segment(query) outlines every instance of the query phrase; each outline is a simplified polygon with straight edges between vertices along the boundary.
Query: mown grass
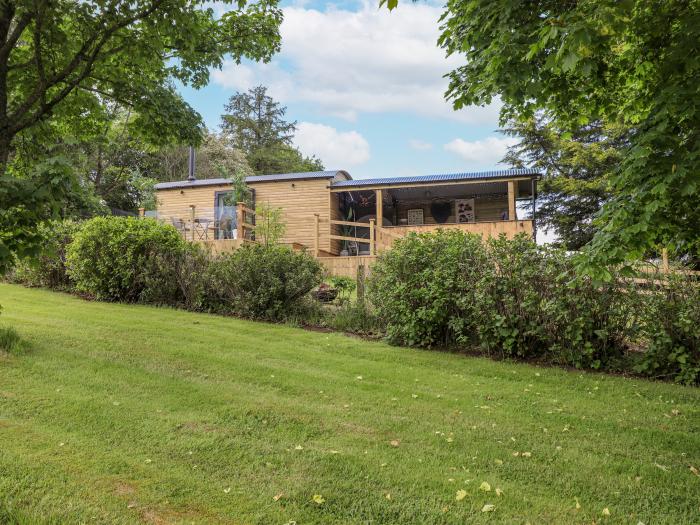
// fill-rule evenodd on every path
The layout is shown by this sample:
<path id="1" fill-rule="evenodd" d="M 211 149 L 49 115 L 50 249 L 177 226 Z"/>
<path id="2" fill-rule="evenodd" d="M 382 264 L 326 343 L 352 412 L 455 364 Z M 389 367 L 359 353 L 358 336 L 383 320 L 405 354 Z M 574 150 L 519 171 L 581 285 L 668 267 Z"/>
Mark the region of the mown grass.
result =
<path id="1" fill-rule="evenodd" d="M 452 354 L 399 348 L 337 335 L 158 308 L 89 302 L 66 295 L 0 284 L 1 325 L 16 327 L 27 351 L 0 357 L 0 522 L 109 523 L 392 523 L 697 523 L 700 512 L 700 479 L 689 467 L 700 468 L 700 390 L 670 384 L 498 362 Z M 496 505 L 493 512 L 481 512 L 485 504 Z M 459 490 L 467 491 L 463 500 L 455 500 Z M 485 480 L 492 491 L 478 489 Z"/>

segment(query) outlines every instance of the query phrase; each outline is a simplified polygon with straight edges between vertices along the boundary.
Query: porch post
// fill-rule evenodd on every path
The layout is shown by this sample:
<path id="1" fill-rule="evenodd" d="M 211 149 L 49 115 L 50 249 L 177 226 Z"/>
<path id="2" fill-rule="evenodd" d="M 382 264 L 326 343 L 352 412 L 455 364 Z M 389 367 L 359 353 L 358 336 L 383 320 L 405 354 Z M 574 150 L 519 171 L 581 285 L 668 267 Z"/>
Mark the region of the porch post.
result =
<path id="1" fill-rule="evenodd" d="M 237 233 L 236 237 L 242 245 L 243 240 L 245 236 L 244 221 L 244 210 L 245 202 L 237 202 L 236 209 L 236 227 Z"/>
<path id="2" fill-rule="evenodd" d="M 373 239 L 373 241 L 370 247 L 371 255 L 376 255 L 377 250 L 376 249 L 375 244 L 382 234 L 381 229 L 383 225 L 383 191 L 384 190 L 380 189 L 375 190 L 376 194 L 376 221 Z M 373 229 L 371 228 L 370 232 L 372 233 Z"/>
<path id="3" fill-rule="evenodd" d="M 191 232 L 191 236 L 193 242 L 195 239 L 194 225 L 195 223 L 195 211 L 196 205 L 192 204 L 190 206 L 190 214 Z"/>
<path id="4" fill-rule="evenodd" d="M 517 220 L 516 212 L 515 193 L 515 181 L 508 181 L 508 211 L 509 209 L 508 218 L 509 220 L 513 221 Z"/>
<path id="5" fill-rule="evenodd" d="M 375 220 L 370 218 L 369 223 L 369 233 L 370 255 L 373 255 L 372 256 L 376 254 L 375 243 L 376 232 L 375 231 Z"/>

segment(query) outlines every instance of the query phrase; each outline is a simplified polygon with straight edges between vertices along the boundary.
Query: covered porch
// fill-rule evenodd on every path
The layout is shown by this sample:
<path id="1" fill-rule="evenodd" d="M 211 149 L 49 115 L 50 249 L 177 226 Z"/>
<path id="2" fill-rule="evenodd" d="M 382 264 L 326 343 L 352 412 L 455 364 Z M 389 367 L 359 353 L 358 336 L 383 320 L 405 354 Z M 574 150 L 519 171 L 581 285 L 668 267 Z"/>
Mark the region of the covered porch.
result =
<path id="1" fill-rule="evenodd" d="M 457 174 L 386 179 L 347 180 L 331 185 L 331 219 L 329 223 L 331 247 L 330 256 L 372 256 L 383 250 L 390 248 L 393 241 L 413 231 L 418 232 L 432 231 L 438 228 L 456 229 L 485 236 L 497 236 L 503 233 L 510 238 L 522 232 L 535 237 L 533 210 L 535 206 L 537 172 L 530 170 L 507 170 L 500 172 L 490 172 L 475 174 Z"/>

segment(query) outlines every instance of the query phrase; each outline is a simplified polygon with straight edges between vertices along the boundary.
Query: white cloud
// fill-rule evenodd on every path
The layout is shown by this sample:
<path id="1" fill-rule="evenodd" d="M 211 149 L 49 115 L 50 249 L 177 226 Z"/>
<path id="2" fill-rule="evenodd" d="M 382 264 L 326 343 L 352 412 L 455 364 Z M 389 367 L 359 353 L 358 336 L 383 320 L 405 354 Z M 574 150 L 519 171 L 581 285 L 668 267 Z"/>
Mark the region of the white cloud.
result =
<path id="1" fill-rule="evenodd" d="M 323 12 L 298 5 L 284 8 L 284 20 L 281 27 L 282 51 L 270 64 L 252 64 L 238 65 L 228 61 L 221 70 L 212 72 L 213 82 L 241 91 L 260 83 L 269 87 L 270 94 L 284 103 L 295 102 L 313 103 L 321 112 L 353 121 L 359 113 L 404 112 L 439 118 L 450 118 L 473 124 L 496 124 L 499 104 L 481 108 L 470 108 L 455 112 L 444 99 L 447 82 L 443 75 L 462 63 L 463 57 L 445 58 L 444 51 L 437 46 L 439 31 L 438 19 L 443 8 L 433 5 L 406 3 L 393 12 L 377 8 L 376 2 L 366 2 L 357 12 L 330 7 Z"/>
<path id="2" fill-rule="evenodd" d="M 366 139 L 357 131 L 341 132 L 332 127 L 322 124 L 307 122 L 302 122 L 297 125 L 294 141 L 304 155 L 316 155 L 322 160 L 327 169 L 340 169 L 361 164 L 370 159 L 370 147 Z"/>
<path id="3" fill-rule="evenodd" d="M 411 139 L 409 142 L 409 146 L 413 149 L 419 151 L 427 151 L 433 149 L 433 144 L 419 139 Z"/>
<path id="4" fill-rule="evenodd" d="M 518 143 L 517 139 L 510 137 L 487 137 L 486 139 L 473 141 L 467 141 L 457 138 L 444 145 L 444 149 L 461 157 L 465 161 L 477 165 L 494 165 L 501 161 L 505 154 L 508 147 Z"/>

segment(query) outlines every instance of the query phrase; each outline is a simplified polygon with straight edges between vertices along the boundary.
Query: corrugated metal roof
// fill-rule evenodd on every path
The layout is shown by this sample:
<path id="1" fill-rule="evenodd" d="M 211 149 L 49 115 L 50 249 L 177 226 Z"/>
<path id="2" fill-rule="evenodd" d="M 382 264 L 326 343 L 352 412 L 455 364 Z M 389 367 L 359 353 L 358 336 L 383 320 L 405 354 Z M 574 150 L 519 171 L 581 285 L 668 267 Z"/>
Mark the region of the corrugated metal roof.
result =
<path id="1" fill-rule="evenodd" d="M 438 174 L 418 176 L 395 177 L 364 179 L 360 179 L 341 181 L 332 183 L 332 188 L 389 185 L 419 183 L 428 183 L 458 181 L 467 180 L 485 180 L 497 178 L 529 176 L 533 177 L 540 174 L 539 170 L 530 168 L 522 169 L 510 169 L 479 172 L 471 172 L 444 174 Z"/>
<path id="2" fill-rule="evenodd" d="M 290 173 L 250 176 L 246 177 L 246 182 L 250 183 L 261 182 L 268 182 L 292 180 L 313 179 L 331 179 L 340 176 L 351 178 L 349 174 L 343 170 L 329 170 L 327 171 Z M 230 184 L 230 179 L 220 178 L 214 179 L 200 179 L 193 181 L 184 180 L 180 181 L 159 183 L 154 186 L 156 190 L 196 187 Z"/>

